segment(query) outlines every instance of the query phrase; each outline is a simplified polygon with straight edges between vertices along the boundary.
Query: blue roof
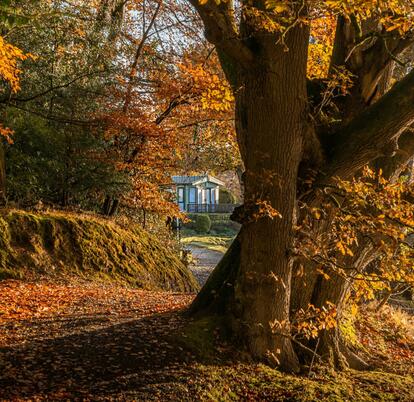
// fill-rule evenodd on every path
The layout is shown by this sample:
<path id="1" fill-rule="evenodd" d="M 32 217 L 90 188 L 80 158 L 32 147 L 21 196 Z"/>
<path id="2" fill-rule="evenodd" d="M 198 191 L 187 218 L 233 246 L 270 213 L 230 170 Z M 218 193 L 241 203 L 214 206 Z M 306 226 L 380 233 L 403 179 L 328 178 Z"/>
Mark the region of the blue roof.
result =
<path id="1" fill-rule="evenodd" d="M 197 175 L 193 176 L 172 176 L 172 179 L 175 184 L 183 184 L 196 185 L 207 182 L 211 182 L 218 185 L 223 186 L 224 186 L 224 182 L 212 176 L 208 175 Z"/>
<path id="2" fill-rule="evenodd" d="M 192 183 L 202 179 L 206 176 L 172 176 L 172 179 L 175 184 L 192 184 Z"/>

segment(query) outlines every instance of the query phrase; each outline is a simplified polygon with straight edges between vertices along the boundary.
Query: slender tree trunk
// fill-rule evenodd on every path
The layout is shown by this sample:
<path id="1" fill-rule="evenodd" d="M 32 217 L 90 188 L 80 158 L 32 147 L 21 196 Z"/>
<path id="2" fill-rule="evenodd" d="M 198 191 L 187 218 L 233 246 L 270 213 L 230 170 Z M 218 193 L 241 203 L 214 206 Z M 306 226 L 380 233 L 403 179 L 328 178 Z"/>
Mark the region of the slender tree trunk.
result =
<path id="1" fill-rule="evenodd" d="M 143 214 L 142 225 L 143 229 L 147 228 L 146 227 L 146 209 L 144 208 L 142 208 L 142 216 Z"/>
<path id="2" fill-rule="evenodd" d="M 112 197 L 108 195 L 105 198 L 102 208 L 102 214 L 108 216 L 110 211 L 112 202 Z"/>
<path id="3" fill-rule="evenodd" d="M 108 215 L 111 217 L 116 215 L 119 207 L 119 199 L 117 198 L 116 197 L 113 201 L 113 202 Z"/>
<path id="4" fill-rule="evenodd" d="M 109 195 L 108 194 L 105 198 L 102 208 L 102 214 L 108 216 L 112 216 L 116 215 L 117 212 L 119 207 L 119 200 L 118 198 L 114 198 Z"/>
<path id="5" fill-rule="evenodd" d="M 5 161 L 5 156 L 4 149 L 3 145 L 0 139 L 0 205 L 4 204 L 6 200 L 6 180 Z"/>

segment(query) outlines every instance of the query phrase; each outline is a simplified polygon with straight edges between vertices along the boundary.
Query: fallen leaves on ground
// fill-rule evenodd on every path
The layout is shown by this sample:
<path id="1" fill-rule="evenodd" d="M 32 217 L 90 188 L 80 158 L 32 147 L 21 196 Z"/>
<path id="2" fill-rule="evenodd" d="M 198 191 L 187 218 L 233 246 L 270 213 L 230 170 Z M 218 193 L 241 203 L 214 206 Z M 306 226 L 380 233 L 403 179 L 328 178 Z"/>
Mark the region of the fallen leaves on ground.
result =
<path id="1" fill-rule="evenodd" d="M 18 281 L 11 280 L 0 282 L 0 291 L 2 296 L 0 300 L 0 324 L 12 320 L 22 320 L 36 318 L 44 318 L 51 315 L 56 316 L 79 314 L 113 314 L 119 316 L 131 315 L 135 312 L 141 314 L 151 314 L 169 311 L 186 306 L 192 300 L 193 295 L 177 293 L 147 291 L 122 287 L 115 285 L 111 286 L 92 283 L 77 283 L 73 285 L 68 285 L 49 283 L 26 283 Z"/>
<path id="2" fill-rule="evenodd" d="M 186 361 L 193 359 L 191 355 L 170 344 L 169 338 L 182 325 L 183 317 L 177 312 L 187 306 L 194 296 L 190 294 L 146 291 L 121 287 L 85 283 L 72 285 L 45 283 L 25 283 L 17 281 L 5 281 L 0 283 L 0 399 L 29 399 L 33 400 L 78 398 L 85 399 L 122 395 L 126 398 L 132 388 L 135 398 L 139 389 L 151 386 L 151 394 L 157 395 L 156 388 L 163 388 L 162 394 L 168 394 L 168 377 L 178 370 L 186 370 Z"/>
<path id="3" fill-rule="evenodd" d="M 177 337 L 192 326 L 182 312 L 195 295 L 148 291 L 89 283 L 56 284 L 52 283 L 25 283 L 17 281 L 2 281 L 0 287 L 0 400 L 22 401 L 69 400 L 200 401 L 233 400 L 240 401 L 370 401 L 383 400 L 411 402 L 414 398 L 414 381 L 410 375 L 405 375 L 412 365 L 412 350 L 402 346 L 399 350 L 400 338 L 393 336 L 382 341 L 386 347 L 383 354 L 378 351 L 379 339 L 388 331 L 393 334 L 401 318 L 394 314 L 392 321 L 364 310 L 366 319 L 358 325 L 366 353 L 383 359 L 390 347 L 393 353 L 384 363 L 382 371 L 336 373 L 327 368 L 315 369 L 312 376 L 290 376 L 262 365 L 229 361 L 219 345 L 214 345 L 217 362 L 207 363 L 181 347 Z M 382 324 L 381 333 L 374 328 L 381 318 Z M 399 363 L 388 368 L 389 359 L 393 359 Z"/>
<path id="4" fill-rule="evenodd" d="M 358 352 L 371 364 L 375 367 L 391 372 L 403 375 L 414 375 L 414 315 L 405 312 L 399 308 L 386 305 L 379 311 L 376 311 L 375 304 L 362 307 L 356 326 L 362 350 Z"/>

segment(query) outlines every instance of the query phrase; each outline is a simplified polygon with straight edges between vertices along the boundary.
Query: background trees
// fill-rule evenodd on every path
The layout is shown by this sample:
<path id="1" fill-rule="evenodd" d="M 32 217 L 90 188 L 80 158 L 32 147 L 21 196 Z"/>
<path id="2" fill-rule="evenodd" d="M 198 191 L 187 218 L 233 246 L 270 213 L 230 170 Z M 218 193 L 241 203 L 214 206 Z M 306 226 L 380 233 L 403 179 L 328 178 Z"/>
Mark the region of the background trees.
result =
<path id="1" fill-rule="evenodd" d="M 38 199 L 62 205 L 76 205 L 112 213 L 120 203 L 132 211 L 166 214 L 177 214 L 176 208 L 165 188 L 170 182 L 170 174 L 179 170 L 223 170 L 233 168 L 234 138 L 233 121 L 230 112 L 231 96 L 211 47 L 203 40 L 200 46 L 194 47 L 199 38 L 199 21 L 189 5 L 167 2 L 130 1 L 124 2 L 69 2 L 63 1 L 39 2 L 18 1 L 10 3 L 15 13 L 27 22 L 12 29 L 4 27 L 13 43 L 36 55 L 36 60 L 26 61 L 19 94 L 12 93 L 6 86 L 0 102 L 6 122 L 15 130 L 15 144 L 7 147 L 7 169 L 10 185 L 7 199 L 23 204 L 34 204 Z M 208 163 L 213 154 L 220 156 L 214 166 Z M 29 168 L 28 178 L 22 171 Z M 226 104 L 221 100 L 230 94 Z"/>

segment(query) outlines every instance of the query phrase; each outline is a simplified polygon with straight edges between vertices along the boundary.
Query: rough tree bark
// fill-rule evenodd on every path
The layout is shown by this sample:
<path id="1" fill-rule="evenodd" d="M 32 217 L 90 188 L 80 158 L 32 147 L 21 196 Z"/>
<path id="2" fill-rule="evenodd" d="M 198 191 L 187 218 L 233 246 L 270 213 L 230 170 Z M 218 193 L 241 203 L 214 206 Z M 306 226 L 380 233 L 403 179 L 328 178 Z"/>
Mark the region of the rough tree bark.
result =
<path id="1" fill-rule="evenodd" d="M 287 55 L 282 45 L 275 46 L 275 38 L 255 35 L 260 40 L 259 63 L 239 73 L 238 80 L 240 87 L 236 95 L 237 132 L 240 144 L 245 150 L 242 155 L 246 170 L 245 177 L 245 205 L 251 205 L 254 213 L 256 201 L 267 201 L 281 214 L 280 218 L 246 216 L 247 222 L 243 223 L 240 272 L 235 291 L 236 303 L 239 309 L 240 333 L 244 334 L 249 349 L 253 356 L 281 362 L 283 368 L 296 370 L 298 363 L 289 339 L 274 332 L 269 322 L 289 323 L 290 288 L 292 263 L 289 253 L 292 244 L 298 166 L 301 159 L 303 137 L 306 130 L 306 64 L 308 28 L 295 28 L 286 36 L 286 44 L 291 50 Z M 280 330 L 289 332 L 287 327 Z"/>
<path id="2" fill-rule="evenodd" d="M 245 345 L 252 356 L 291 371 L 297 371 L 299 362 L 289 336 L 289 322 L 296 309 L 307 307 L 310 303 L 321 308 L 328 300 L 336 305 L 339 317 L 350 283 L 340 276 L 332 272 L 329 282 L 316 272 L 314 263 L 306 264 L 304 277 L 292 279 L 294 252 L 292 248 L 293 230 L 297 213 L 298 183 L 299 165 L 305 161 L 318 161 L 319 175 L 314 184 L 314 190 L 305 196 L 305 200 L 311 207 L 324 207 L 320 189 L 333 183 L 335 177 L 349 179 L 359 172 L 361 168 L 379 158 L 385 158 L 385 165 L 390 165 L 399 141 L 412 156 L 414 142 L 406 130 L 414 121 L 414 71 L 383 96 L 395 56 L 413 43 L 412 38 L 378 38 L 368 46 L 354 46 L 359 39 L 349 20 L 339 17 L 331 68 L 345 66 L 356 78 L 350 95 L 338 101 L 342 124 L 326 128 L 318 140 L 313 138 L 314 128 L 308 126 L 306 78 L 307 48 L 309 41 L 309 30 L 303 26 L 294 26 L 284 38 L 284 45 L 277 33 L 262 32 L 260 28 L 249 25 L 249 18 L 242 18 L 238 30 L 231 1 L 201 5 L 197 0 L 190 0 L 202 18 L 206 29 L 206 38 L 215 45 L 224 71 L 233 88 L 236 101 L 236 128 L 241 155 L 246 169 L 244 174 L 245 192 L 244 206 L 233 215 L 243 224 L 240 233 L 195 300 L 190 310 L 193 315 L 214 314 L 225 314 L 235 336 Z M 339 329 L 321 334 L 320 350 L 322 354 L 333 357 L 337 365 L 350 365 L 356 368 L 364 368 L 363 362 L 350 352 L 342 342 Z M 375 257 L 375 251 L 364 245 L 356 257 L 346 263 L 362 271 Z M 258 201 L 264 200 L 281 213 L 281 218 L 254 217 Z M 319 224 L 319 230 L 329 230 L 331 215 Z M 375 21 L 370 21 L 364 29 L 376 29 Z"/>

